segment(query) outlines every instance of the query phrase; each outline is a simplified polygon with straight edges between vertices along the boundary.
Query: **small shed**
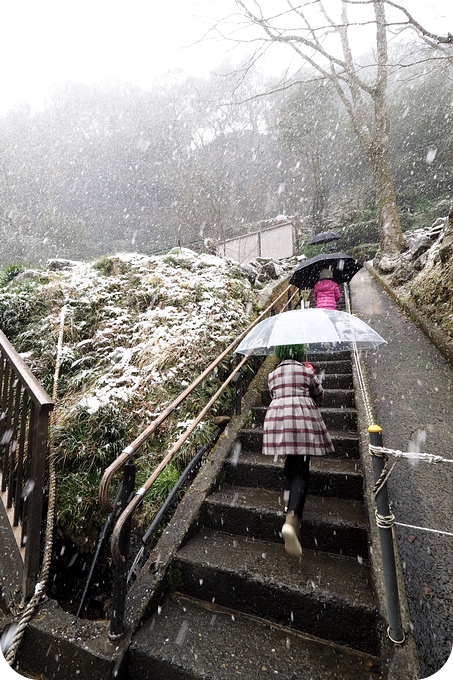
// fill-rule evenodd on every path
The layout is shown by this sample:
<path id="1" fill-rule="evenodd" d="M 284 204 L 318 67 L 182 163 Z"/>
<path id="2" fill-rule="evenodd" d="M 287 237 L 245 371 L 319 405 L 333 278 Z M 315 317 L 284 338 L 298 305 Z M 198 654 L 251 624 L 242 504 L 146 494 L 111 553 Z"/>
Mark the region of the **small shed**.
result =
<path id="1" fill-rule="evenodd" d="M 295 227 L 291 221 L 287 221 L 240 236 L 229 238 L 217 245 L 217 253 L 219 256 L 232 259 L 240 263 L 245 263 L 254 260 L 258 257 L 270 258 L 275 259 L 287 258 L 297 254 L 296 233 Z"/>

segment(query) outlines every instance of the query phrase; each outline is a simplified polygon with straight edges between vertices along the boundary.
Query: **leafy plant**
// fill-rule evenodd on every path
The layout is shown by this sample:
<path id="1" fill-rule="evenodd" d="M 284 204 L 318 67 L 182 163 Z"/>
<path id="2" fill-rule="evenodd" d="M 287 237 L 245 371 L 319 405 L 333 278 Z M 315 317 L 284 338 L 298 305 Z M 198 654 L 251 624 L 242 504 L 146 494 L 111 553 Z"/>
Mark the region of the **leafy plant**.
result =
<path id="1" fill-rule="evenodd" d="M 114 256 L 105 256 L 100 258 L 93 263 L 93 268 L 101 273 L 106 276 L 116 276 L 124 274 L 129 270 L 129 265 L 125 261 L 118 258 Z"/>
<path id="2" fill-rule="evenodd" d="M 26 264 L 12 264 L 3 268 L 0 272 L 0 286 L 3 287 L 7 285 L 11 281 L 20 273 L 26 270 Z"/>

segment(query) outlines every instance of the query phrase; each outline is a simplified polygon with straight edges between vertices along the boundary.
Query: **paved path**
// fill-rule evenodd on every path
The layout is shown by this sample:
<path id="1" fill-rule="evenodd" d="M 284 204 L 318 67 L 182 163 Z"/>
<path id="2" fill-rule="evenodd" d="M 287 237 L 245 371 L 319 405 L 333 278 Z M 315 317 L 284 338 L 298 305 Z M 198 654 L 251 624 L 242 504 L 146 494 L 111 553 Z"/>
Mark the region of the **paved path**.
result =
<path id="1" fill-rule="evenodd" d="M 375 412 L 376 423 L 383 428 L 383 446 L 403 451 L 416 450 L 453 460 L 453 370 L 443 356 L 419 328 L 412 322 L 366 270 L 362 270 L 351 280 L 351 296 L 353 311 L 388 341 L 374 353 L 367 353 L 366 363 Z M 453 638 L 453 594 L 453 537 L 397 526 L 396 534 L 406 585 L 412 624 L 423 677 L 428 677 L 443 667 L 452 650 Z M 389 494 L 396 521 L 452 533 L 453 500 L 453 463 L 411 463 L 399 460 L 389 479 Z"/>

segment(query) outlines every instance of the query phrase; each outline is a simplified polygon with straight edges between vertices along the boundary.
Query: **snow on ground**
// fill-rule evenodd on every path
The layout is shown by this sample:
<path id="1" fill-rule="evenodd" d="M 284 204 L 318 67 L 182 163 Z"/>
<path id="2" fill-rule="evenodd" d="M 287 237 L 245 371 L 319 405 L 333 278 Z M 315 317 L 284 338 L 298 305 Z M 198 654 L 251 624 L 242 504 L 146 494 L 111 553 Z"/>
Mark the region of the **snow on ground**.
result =
<path id="1" fill-rule="evenodd" d="M 44 271 L 25 271 L 0 287 L 0 325 L 44 388 L 52 395 L 61 315 L 65 311 L 54 425 L 58 481 L 57 520 L 60 528 L 74 539 L 83 541 L 99 510 L 97 499 L 100 478 L 106 467 L 245 329 L 256 316 L 260 284 L 254 287 L 236 262 L 180 248 L 159 256 L 121 253 L 91 262 L 55 263 Z M 143 481 L 219 386 L 219 378 L 214 371 L 166 423 L 163 432 L 147 443 L 145 454 L 137 457 L 138 473 Z M 211 426 L 203 421 L 199 426 L 199 441 L 205 441 Z M 233 353 L 224 368 L 232 368 L 235 362 Z"/>
<path id="2" fill-rule="evenodd" d="M 128 400 L 142 390 L 148 393 L 176 376 L 181 380 L 191 380 L 194 368 L 205 369 L 208 360 L 229 344 L 251 320 L 255 299 L 251 285 L 236 263 L 207 254 L 200 255 L 181 247 L 161 256 L 151 257 L 139 254 L 123 253 L 92 263 L 76 262 L 69 268 L 49 273 L 49 282 L 36 287 L 36 295 L 51 297 L 53 289 L 58 288 L 67 307 L 62 353 L 63 371 L 71 373 L 71 387 L 80 386 L 78 398 L 72 400 L 72 407 L 84 407 L 91 413 L 114 400 Z M 37 335 L 45 336 L 47 344 L 55 339 L 62 305 L 58 302 L 47 316 L 41 319 Z M 38 360 L 43 344 L 36 341 L 36 352 L 27 351 L 27 360 L 33 364 L 33 358 Z"/>

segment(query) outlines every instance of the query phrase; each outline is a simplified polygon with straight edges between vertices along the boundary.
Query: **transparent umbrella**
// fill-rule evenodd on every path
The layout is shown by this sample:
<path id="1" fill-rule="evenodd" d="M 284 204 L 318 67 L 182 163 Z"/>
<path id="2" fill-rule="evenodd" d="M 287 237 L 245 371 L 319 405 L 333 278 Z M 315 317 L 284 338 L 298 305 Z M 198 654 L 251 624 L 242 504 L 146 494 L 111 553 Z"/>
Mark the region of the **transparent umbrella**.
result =
<path id="1" fill-rule="evenodd" d="M 368 325 L 357 317 L 346 312 L 318 308 L 314 309 L 309 308 L 284 312 L 266 319 L 257 324 L 240 343 L 235 352 L 243 354 L 264 355 L 274 354 L 275 346 L 293 344 L 305 344 L 307 352 L 311 354 L 315 353 L 338 352 L 350 350 L 356 347 L 360 349 L 374 349 L 386 341 Z"/>

